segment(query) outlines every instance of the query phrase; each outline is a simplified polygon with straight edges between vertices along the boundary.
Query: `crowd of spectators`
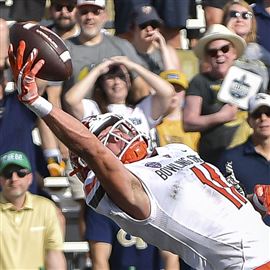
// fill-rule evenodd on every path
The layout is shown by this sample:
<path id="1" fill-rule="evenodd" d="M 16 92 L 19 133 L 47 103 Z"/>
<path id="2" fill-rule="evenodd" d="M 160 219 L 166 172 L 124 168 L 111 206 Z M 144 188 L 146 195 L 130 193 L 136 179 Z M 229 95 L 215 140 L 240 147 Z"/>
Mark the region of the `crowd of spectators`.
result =
<path id="1" fill-rule="evenodd" d="M 8 27 L 15 22 L 34 21 L 43 24 L 59 35 L 65 42 L 72 56 L 73 72 L 71 78 L 63 82 L 46 82 L 39 79 L 39 87 L 42 91 L 42 95 L 55 105 L 62 108 L 68 113 L 81 120 L 92 115 L 108 112 L 116 112 L 128 118 L 146 134 L 153 147 L 160 146 L 171 143 L 185 143 L 198 152 L 203 159 L 218 166 L 226 176 L 226 163 L 232 162 L 236 177 L 248 193 L 252 193 L 256 184 L 270 184 L 268 169 L 270 162 L 270 151 L 268 144 L 270 133 L 270 98 L 269 94 L 270 48 L 267 31 L 270 27 L 270 0 L 249 1 L 239 0 L 226 0 L 222 1 L 208 0 L 197 1 L 179 0 L 164 1 L 152 0 L 52 0 L 17 0 L 9 1 L 0 1 L 0 156 L 9 151 L 20 151 L 29 159 L 32 175 L 27 188 L 31 193 L 53 198 L 44 192 L 41 179 L 51 176 L 63 176 L 68 177 L 74 199 L 80 203 L 79 227 L 81 240 L 89 241 L 93 270 L 102 269 L 126 269 L 127 266 L 136 269 L 191 269 L 171 253 L 163 253 L 139 239 L 127 234 L 111 221 L 87 208 L 85 204 L 83 187 L 78 177 L 72 173 L 72 167 L 68 148 L 56 138 L 44 122 L 23 106 L 17 99 L 9 68 L 8 53 Z M 248 109 L 240 108 L 232 102 L 225 103 L 218 99 L 218 93 L 222 86 L 231 67 L 238 66 L 262 77 L 262 84 L 259 88 L 258 95 L 249 102 Z M 204 9 L 205 26 L 196 30 L 195 41 L 187 43 L 196 56 L 200 72 L 189 81 L 184 71 L 185 66 L 178 54 L 181 47 L 181 30 L 186 28 L 186 19 L 194 19 L 193 9 L 200 5 Z M 34 143 L 33 136 L 33 129 L 38 130 L 40 143 Z M 113 32 L 108 27 L 113 20 Z M 0 258 L 6 255 L 0 251 Z M 269 225 L 269 218 L 264 221 Z"/>

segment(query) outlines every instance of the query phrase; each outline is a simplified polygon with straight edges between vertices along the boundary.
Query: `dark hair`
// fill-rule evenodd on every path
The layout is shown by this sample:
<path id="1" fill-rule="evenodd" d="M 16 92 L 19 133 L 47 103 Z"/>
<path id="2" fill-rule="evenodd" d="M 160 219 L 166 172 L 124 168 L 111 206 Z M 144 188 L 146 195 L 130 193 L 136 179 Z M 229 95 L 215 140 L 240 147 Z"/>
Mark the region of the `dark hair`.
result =
<path id="1" fill-rule="evenodd" d="M 111 65 L 108 72 L 99 76 L 95 84 L 95 86 L 93 92 L 93 100 L 96 101 L 99 106 L 101 113 L 107 113 L 108 111 L 107 107 L 110 103 L 106 94 L 103 83 L 106 79 L 118 77 L 122 79 L 122 80 L 126 82 L 128 90 L 128 94 L 129 96 L 130 90 L 131 80 L 131 76 L 127 69 L 122 65 Z M 129 100 L 128 96 L 127 99 L 125 100 Z"/>

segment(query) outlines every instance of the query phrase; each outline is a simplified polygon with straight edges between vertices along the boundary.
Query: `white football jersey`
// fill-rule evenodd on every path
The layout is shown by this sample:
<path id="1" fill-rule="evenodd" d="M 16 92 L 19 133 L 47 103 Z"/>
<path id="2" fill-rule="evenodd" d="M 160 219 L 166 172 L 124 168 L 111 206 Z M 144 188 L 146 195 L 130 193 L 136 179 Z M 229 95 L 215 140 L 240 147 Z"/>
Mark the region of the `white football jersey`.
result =
<path id="1" fill-rule="evenodd" d="M 130 234 L 141 237 L 147 242 L 164 250 L 168 250 L 178 255 L 191 266 L 196 269 L 216 270 L 227 269 L 253 269 L 265 263 L 270 261 L 270 228 L 264 224 L 259 213 L 255 211 L 253 207 L 246 198 L 240 195 L 233 186 L 229 184 L 217 168 L 203 161 L 196 152 L 184 144 L 171 144 L 157 149 L 158 155 L 124 166 L 140 179 L 151 201 L 151 215 L 145 220 L 136 220 L 125 213 L 110 200 L 92 172 L 85 183 L 86 202 L 98 212 L 111 218 L 122 228 Z"/>

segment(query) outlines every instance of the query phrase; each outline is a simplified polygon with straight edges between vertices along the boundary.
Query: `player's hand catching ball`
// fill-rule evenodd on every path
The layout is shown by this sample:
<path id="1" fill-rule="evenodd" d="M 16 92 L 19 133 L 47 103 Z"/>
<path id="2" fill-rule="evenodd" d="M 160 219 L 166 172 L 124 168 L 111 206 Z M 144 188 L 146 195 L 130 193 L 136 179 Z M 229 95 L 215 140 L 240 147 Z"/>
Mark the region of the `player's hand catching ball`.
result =
<path id="1" fill-rule="evenodd" d="M 23 59 L 26 45 L 24 41 L 20 41 L 16 56 L 14 55 L 13 48 L 12 44 L 10 44 L 9 49 L 9 58 L 10 64 L 15 82 L 17 87 L 18 96 L 21 101 L 26 104 L 30 104 L 35 101 L 38 97 L 38 90 L 37 85 L 35 79 L 37 74 L 44 64 L 46 62 L 43 60 L 39 60 L 34 66 L 33 64 L 38 54 L 38 49 L 33 49 L 27 59 L 26 63 L 23 63 Z"/>

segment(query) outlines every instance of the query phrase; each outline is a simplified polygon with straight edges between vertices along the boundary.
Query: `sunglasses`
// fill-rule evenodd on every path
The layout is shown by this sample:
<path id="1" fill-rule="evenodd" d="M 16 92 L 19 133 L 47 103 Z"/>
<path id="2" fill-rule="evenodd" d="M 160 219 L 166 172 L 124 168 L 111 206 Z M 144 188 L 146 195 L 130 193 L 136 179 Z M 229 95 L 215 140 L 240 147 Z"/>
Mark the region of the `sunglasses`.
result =
<path id="1" fill-rule="evenodd" d="M 16 172 L 19 177 L 22 178 L 24 177 L 30 173 L 31 172 L 26 169 L 19 169 L 11 168 L 13 169 L 5 170 L 2 172 L 2 176 L 7 179 L 11 179 L 14 172 Z"/>
<path id="2" fill-rule="evenodd" d="M 142 30 L 148 27 L 149 26 L 150 26 L 154 29 L 158 28 L 160 25 L 158 22 L 154 21 L 150 22 L 146 22 L 141 24 L 139 24 L 139 28 Z"/>
<path id="3" fill-rule="evenodd" d="M 104 9 L 96 7 L 90 7 L 92 8 L 87 7 L 83 7 L 79 9 L 79 14 L 81 15 L 85 15 L 89 13 L 91 13 L 95 15 L 96 16 L 100 15 L 104 10 Z"/>
<path id="4" fill-rule="evenodd" d="M 252 18 L 253 16 L 254 15 L 250 12 L 249 11 L 243 12 L 236 11 L 232 10 L 231 12 L 230 10 L 229 17 L 232 18 L 238 18 L 242 17 L 242 19 L 247 20 Z"/>
<path id="5" fill-rule="evenodd" d="M 262 114 L 264 114 L 268 117 L 270 117 L 270 111 L 269 109 L 267 110 L 258 110 L 251 114 L 251 117 L 255 119 L 256 119 L 260 118 Z"/>
<path id="6" fill-rule="evenodd" d="M 226 52 L 227 54 L 230 50 L 231 46 L 232 45 L 229 44 L 225 45 L 219 48 L 215 48 L 207 49 L 206 51 L 207 55 L 209 55 L 211 57 L 217 57 L 219 51 L 220 51 L 225 54 Z"/>
<path id="7" fill-rule="evenodd" d="M 65 8 L 69 11 L 67 12 L 72 12 L 74 10 L 75 6 L 75 5 L 58 4 L 55 4 L 54 6 L 56 11 L 58 12 L 62 10 L 64 6 L 65 7 L 67 7 Z"/>

